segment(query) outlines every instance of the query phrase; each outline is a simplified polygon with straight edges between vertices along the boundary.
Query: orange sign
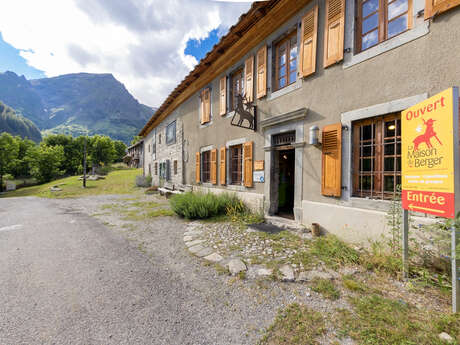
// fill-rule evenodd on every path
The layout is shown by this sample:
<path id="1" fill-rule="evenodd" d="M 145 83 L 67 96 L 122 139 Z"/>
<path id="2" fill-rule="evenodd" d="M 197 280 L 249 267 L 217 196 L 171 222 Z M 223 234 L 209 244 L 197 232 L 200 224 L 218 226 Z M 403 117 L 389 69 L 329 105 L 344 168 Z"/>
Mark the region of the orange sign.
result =
<path id="1" fill-rule="evenodd" d="M 256 160 L 254 164 L 254 170 L 264 170 L 264 160 Z"/>
<path id="2" fill-rule="evenodd" d="M 458 88 L 450 88 L 404 111 L 401 116 L 402 134 L 401 144 L 402 156 L 402 198 L 403 208 L 424 213 L 428 213 L 447 218 L 455 218 L 455 153 L 459 151 L 454 141 L 457 135 L 458 117 Z"/>

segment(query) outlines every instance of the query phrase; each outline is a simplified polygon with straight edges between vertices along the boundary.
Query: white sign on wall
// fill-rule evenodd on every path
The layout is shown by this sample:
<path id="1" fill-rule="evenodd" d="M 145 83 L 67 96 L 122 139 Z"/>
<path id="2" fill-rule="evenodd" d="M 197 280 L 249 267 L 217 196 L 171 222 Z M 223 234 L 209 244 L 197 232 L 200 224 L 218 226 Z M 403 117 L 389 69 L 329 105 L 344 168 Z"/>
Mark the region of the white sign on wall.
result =
<path id="1" fill-rule="evenodd" d="M 253 181 L 257 183 L 263 183 L 265 182 L 264 171 L 254 171 L 253 174 Z"/>

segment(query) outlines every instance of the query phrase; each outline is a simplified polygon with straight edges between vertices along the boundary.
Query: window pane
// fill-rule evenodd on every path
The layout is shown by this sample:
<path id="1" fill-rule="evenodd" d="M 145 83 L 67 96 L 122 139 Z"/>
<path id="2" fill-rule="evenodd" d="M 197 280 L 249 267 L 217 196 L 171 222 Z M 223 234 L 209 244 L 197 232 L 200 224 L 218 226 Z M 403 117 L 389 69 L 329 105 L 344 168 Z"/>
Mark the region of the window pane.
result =
<path id="1" fill-rule="evenodd" d="M 289 80 L 289 84 L 291 84 L 295 82 L 296 81 L 297 73 L 296 71 L 292 72 L 290 74 Z"/>
<path id="2" fill-rule="evenodd" d="M 375 30 L 371 32 L 362 37 L 362 50 L 364 50 L 377 44 L 378 42 L 378 30 Z"/>
<path id="3" fill-rule="evenodd" d="M 384 171 L 394 171 L 395 165 L 394 158 L 392 157 L 387 157 L 389 158 L 384 158 Z"/>
<path id="4" fill-rule="evenodd" d="M 384 176 L 384 191 L 389 192 L 393 192 L 395 191 L 394 184 L 394 176 Z"/>
<path id="5" fill-rule="evenodd" d="M 286 86 L 286 78 L 284 77 L 280 79 L 279 82 L 279 88 L 281 88 L 285 86 Z"/>
<path id="6" fill-rule="evenodd" d="M 396 160 L 396 171 L 399 172 L 401 171 L 401 157 L 397 157 Z"/>
<path id="7" fill-rule="evenodd" d="M 285 65 L 286 63 L 286 56 L 285 51 L 281 52 L 280 50 L 279 63 L 281 65 Z"/>
<path id="8" fill-rule="evenodd" d="M 295 46 L 291 46 L 290 53 L 290 59 L 291 61 L 295 59 L 296 59 L 297 55 L 297 47 Z"/>
<path id="9" fill-rule="evenodd" d="M 291 60 L 290 63 L 290 70 L 291 72 L 296 71 L 297 67 L 297 60 L 295 59 L 293 60 Z"/>
<path id="10" fill-rule="evenodd" d="M 404 15 L 388 23 L 388 37 L 390 38 L 406 30 L 407 30 L 407 14 Z"/>
<path id="11" fill-rule="evenodd" d="M 403 13 L 408 11 L 408 0 L 396 0 L 388 6 L 388 20 L 390 20 L 394 18 Z"/>
<path id="12" fill-rule="evenodd" d="M 399 156 L 401 153 L 401 143 L 397 143 L 396 145 L 397 149 L 396 151 Z"/>
<path id="13" fill-rule="evenodd" d="M 371 171 L 371 165 L 372 159 L 364 159 L 360 160 L 362 161 L 361 171 L 367 171 L 367 172 Z"/>
<path id="14" fill-rule="evenodd" d="M 390 144 L 386 144 L 385 146 L 384 153 L 386 155 L 394 155 L 395 153 L 395 147 L 394 143 Z"/>
<path id="15" fill-rule="evenodd" d="M 282 77 L 286 75 L 286 67 L 284 66 L 280 68 L 279 71 L 279 77 Z"/>
<path id="16" fill-rule="evenodd" d="M 371 176 L 361 176 L 360 179 L 360 183 L 362 190 L 370 190 L 371 188 Z"/>
<path id="17" fill-rule="evenodd" d="M 394 137 L 396 132 L 396 126 L 395 121 L 388 121 L 390 122 L 385 122 L 385 132 L 384 136 L 387 137 Z"/>
<path id="18" fill-rule="evenodd" d="M 362 126 L 362 135 L 361 140 L 368 140 L 372 139 L 372 125 L 364 125 L 366 126 Z"/>
<path id="19" fill-rule="evenodd" d="M 372 156 L 372 146 L 364 146 L 363 149 L 362 156 L 364 157 L 368 157 Z"/>
<path id="20" fill-rule="evenodd" d="M 362 24 L 362 34 L 364 34 L 378 27 L 378 13 L 376 13 L 372 15 L 364 20 Z"/>
<path id="21" fill-rule="evenodd" d="M 401 136 L 401 120 L 397 120 L 397 136 Z"/>
<path id="22" fill-rule="evenodd" d="M 371 14 L 372 13 L 378 10 L 379 6 L 379 0 L 369 0 L 365 2 L 364 2 L 362 6 L 362 17 L 364 18 Z"/>

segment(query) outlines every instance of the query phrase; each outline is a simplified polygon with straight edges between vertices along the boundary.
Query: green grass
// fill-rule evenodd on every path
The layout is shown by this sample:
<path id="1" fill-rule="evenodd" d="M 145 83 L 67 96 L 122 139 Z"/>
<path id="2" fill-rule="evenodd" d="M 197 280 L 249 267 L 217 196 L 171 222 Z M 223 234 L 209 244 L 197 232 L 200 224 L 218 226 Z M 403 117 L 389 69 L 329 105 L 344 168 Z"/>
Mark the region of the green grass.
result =
<path id="1" fill-rule="evenodd" d="M 309 309 L 305 306 L 294 303 L 290 305 L 285 309 L 279 311 L 273 324 L 266 330 L 264 335 L 259 344 L 264 345 L 313 345 L 320 344 L 318 338 L 325 333 L 326 330 L 324 320 L 321 314 L 315 311 Z"/>
<path id="2" fill-rule="evenodd" d="M 174 195 L 170 200 L 171 208 L 178 216 L 190 219 L 202 219 L 211 218 L 220 215 L 227 214 L 229 209 L 239 208 L 246 209 L 243 203 L 233 194 L 220 194 L 218 195 L 210 193 L 197 193 L 189 192 L 187 193 Z"/>
<path id="3" fill-rule="evenodd" d="M 338 321 L 340 328 L 340 334 L 349 336 L 355 340 L 360 344 L 371 345 L 391 345 L 395 344 L 408 345 L 436 345 L 447 344 L 438 338 L 438 334 L 442 332 L 446 332 L 456 339 L 457 343 L 460 339 L 459 335 L 460 327 L 460 315 L 443 315 L 431 312 L 430 313 L 418 310 L 402 301 L 397 301 L 389 299 L 376 295 L 349 298 L 354 311 L 342 310 L 339 312 Z"/>
<path id="4" fill-rule="evenodd" d="M 328 267 L 335 268 L 349 264 L 356 264 L 360 263 L 360 253 L 352 248 L 344 242 L 333 235 L 327 235 L 316 239 L 312 242 L 310 250 L 311 255 L 312 255 L 321 261 L 325 263 Z"/>
<path id="5" fill-rule="evenodd" d="M 368 287 L 361 282 L 349 276 L 344 276 L 342 282 L 343 286 L 347 289 L 353 292 L 362 293 L 364 293 L 368 291 Z"/>
<path id="6" fill-rule="evenodd" d="M 69 177 L 57 180 L 39 186 L 28 187 L 1 195 L 0 197 L 14 197 L 35 196 L 49 198 L 64 198 L 81 197 L 94 195 L 111 194 L 129 194 L 139 190 L 135 185 L 135 176 L 142 174 L 142 169 L 128 169 L 126 170 L 117 170 L 108 174 L 104 180 L 92 181 L 87 181 L 87 188 L 82 188 L 82 181 L 76 176 Z M 51 192 L 50 188 L 56 185 L 63 191 L 55 192 Z"/>
<path id="7" fill-rule="evenodd" d="M 335 286 L 331 280 L 327 279 L 319 278 L 315 278 L 317 279 L 312 280 L 311 285 L 312 290 L 318 293 L 321 293 L 324 297 L 332 300 L 336 300 L 340 298 L 340 293 Z"/>

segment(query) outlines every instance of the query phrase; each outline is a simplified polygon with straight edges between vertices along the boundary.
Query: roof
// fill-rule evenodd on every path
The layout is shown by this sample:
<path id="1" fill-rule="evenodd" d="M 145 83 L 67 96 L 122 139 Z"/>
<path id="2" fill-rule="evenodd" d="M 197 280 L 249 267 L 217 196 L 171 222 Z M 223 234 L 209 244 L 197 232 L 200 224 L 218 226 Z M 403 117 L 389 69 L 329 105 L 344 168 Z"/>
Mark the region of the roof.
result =
<path id="1" fill-rule="evenodd" d="M 143 143 L 144 140 L 143 139 L 139 140 L 139 141 L 132 145 L 127 147 L 127 151 L 128 150 L 137 146 L 138 146 Z"/>
<path id="2" fill-rule="evenodd" d="M 221 38 L 219 42 L 206 55 L 197 65 L 168 96 L 163 103 L 157 110 L 139 133 L 140 136 L 146 136 L 154 127 L 151 126 L 169 107 L 173 102 L 174 99 L 180 95 L 205 72 L 209 69 L 214 62 L 231 46 L 241 39 L 250 29 L 282 0 L 270 0 L 268 1 L 258 1 L 254 2 L 248 12 L 240 16 L 238 22 L 230 28 L 227 34 Z M 300 1 L 286 0 L 284 2 L 292 1 L 293 2 L 298 2 Z"/>

